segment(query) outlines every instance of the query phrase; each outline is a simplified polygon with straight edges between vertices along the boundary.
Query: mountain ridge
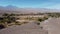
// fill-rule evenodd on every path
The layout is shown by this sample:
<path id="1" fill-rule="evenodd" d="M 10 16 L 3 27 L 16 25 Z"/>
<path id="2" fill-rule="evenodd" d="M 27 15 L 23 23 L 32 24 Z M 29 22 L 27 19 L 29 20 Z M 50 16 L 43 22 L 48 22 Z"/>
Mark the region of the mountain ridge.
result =
<path id="1" fill-rule="evenodd" d="M 2 6 L 0 6 L 0 14 L 1 12 L 4 13 L 4 12 L 11 13 L 41 13 L 52 12 L 60 12 L 60 10 L 55 9 L 51 9 L 43 8 L 19 8 L 15 6 L 9 5 L 4 7 Z"/>

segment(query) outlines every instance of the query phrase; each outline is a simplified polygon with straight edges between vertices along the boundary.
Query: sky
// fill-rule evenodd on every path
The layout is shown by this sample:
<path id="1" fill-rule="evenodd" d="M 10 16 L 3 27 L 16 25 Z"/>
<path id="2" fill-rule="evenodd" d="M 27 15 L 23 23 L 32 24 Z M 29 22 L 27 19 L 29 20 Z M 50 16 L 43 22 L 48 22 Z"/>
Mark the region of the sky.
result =
<path id="1" fill-rule="evenodd" d="M 0 0 L 0 6 L 4 6 L 11 5 L 16 6 L 20 8 L 45 8 L 56 9 L 60 9 L 60 0 Z"/>

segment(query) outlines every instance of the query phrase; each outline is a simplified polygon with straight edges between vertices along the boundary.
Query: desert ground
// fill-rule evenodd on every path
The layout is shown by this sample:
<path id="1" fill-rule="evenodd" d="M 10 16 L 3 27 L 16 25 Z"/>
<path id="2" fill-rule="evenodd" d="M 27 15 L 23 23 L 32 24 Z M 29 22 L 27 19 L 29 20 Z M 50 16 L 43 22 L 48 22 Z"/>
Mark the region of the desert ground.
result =
<path id="1" fill-rule="evenodd" d="M 37 23 L 31 22 L 30 23 L 24 24 L 20 26 L 16 25 L 18 26 L 15 25 L 11 27 L 10 27 L 0 30 L 0 34 L 47 34 L 47 31 L 40 28 L 40 25 L 35 24 Z"/>
<path id="2" fill-rule="evenodd" d="M 43 22 L 41 24 L 45 30 L 48 30 L 48 34 L 60 34 L 60 18 L 48 18 L 50 19 L 46 20 Z"/>
<path id="3" fill-rule="evenodd" d="M 19 16 L 20 19 L 16 21 L 20 21 L 19 22 L 23 24 L 21 25 L 13 25 L 0 30 L 0 34 L 59 34 L 60 32 L 60 17 L 56 18 L 58 17 L 49 17 L 48 19 L 44 20 L 42 20 L 41 22 L 41 17 L 44 19 L 45 18 L 42 14 L 42 16 L 20 16 L 22 17 Z M 36 21 L 39 19 L 40 21 Z M 45 14 L 45 16 L 46 16 L 46 15 Z M 27 22 L 27 23 L 26 24 L 26 22 Z M 39 23 L 39 24 L 38 25 L 38 23 Z"/>

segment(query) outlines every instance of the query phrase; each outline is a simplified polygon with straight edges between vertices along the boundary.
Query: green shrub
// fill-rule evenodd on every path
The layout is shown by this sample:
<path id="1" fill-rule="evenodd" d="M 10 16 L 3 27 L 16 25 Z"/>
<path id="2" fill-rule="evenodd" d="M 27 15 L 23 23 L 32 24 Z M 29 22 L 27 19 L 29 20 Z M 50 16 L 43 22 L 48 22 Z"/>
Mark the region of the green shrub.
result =
<path id="1" fill-rule="evenodd" d="M 37 20 L 41 22 L 45 20 L 43 18 L 39 18 L 39 19 Z"/>
<path id="2" fill-rule="evenodd" d="M 48 19 L 48 17 L 42 17 L 44 18 L 40 18 L 37 20 L 41 22 Z"/>

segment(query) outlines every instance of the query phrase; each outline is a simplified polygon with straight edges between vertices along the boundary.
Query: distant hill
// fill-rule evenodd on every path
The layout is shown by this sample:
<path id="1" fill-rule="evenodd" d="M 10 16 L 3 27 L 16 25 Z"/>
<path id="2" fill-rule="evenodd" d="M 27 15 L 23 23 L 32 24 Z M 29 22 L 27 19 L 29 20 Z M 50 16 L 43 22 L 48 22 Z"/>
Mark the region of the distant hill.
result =
<path id="1" fill-rule="evenodd" d="M 3 7 L 4 6 L 0 6 L 0 13 L 29 13 L 27 14 L 32 13 L 40 13 L 51 12 L 60 12 L 60 10 L 55 9 L 51 9 L 41 8 L 19 8 L 15 6 L 10 5 Z"/>

